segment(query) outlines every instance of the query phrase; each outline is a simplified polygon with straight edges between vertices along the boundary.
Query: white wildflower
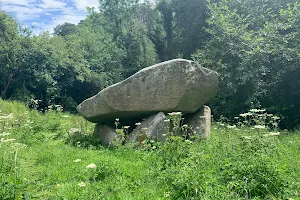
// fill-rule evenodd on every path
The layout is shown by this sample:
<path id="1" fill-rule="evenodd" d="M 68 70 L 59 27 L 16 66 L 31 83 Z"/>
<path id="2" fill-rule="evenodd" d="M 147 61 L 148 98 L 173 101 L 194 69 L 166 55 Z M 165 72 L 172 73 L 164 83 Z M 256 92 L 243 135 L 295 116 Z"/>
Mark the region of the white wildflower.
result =
<path id="1" fill-rule="evenodd" d="M 252 110 L 248 110 L 253 113 L 265 112 L 267 110 L 265 109 L 250 109 Z"/>
<path id="2" fill-rule="evenodd" d="M 165 192 L 164 195 L 164 197 L 170 197 L 170 192 Z"/>
<path id="3" fill-rule="evenodd" d="M 87 164 L 86 168 L 95 169 L 97 167 L 96 164 L 92 163 L 88 165 Z"/>
<path id="4" fill-rule="evenodd" d="M 190 140 L 186 140 L 184 141 L 191 144 L 194 143 Z"/>
<path id="5" fill-rule="evenodd" d="M 172 116 L 177 115 L 181 115 L 183 113 L 181 112 L 171 112 L 173 113 L 168 113 L 168 115 Z"/>
<path id="6" fill-rule="evenodd" d="M 182 115 L 182 112 L 175 112 L 174 115 Z"/>
<path id="7" fill-rule="evenodd" d="M 85 187 L 86 185 L 86 183 L 82 182 L 78 184 L 76 184 L 80 187 Z"/>
<path id="8" fill-rule="evenodd" d="M 263 125 L 255 125 L 254 128 L 259 129 L 264 129 L 267 128 Z"/>
<path id="9" fill-rule="evenodd" d="M 277 120 L 279 120 L 281 118 L 277 116 L 273 116 L 272 119 Z"/>
<path id="10" fill-rule="evenodd" d="M 250 116 L 253 114 L 251 113 L 244 113 L 240 114 L 241 117 L 245 117 Z"/>
<path id="11" fill-rule="evenodd" d="M 6 140 L 3 138 L 1 138 L 1 142 L 5 143 L 6 142 L 10 142 L 15 141 L 17 140 L 12 138 L 10 139 L 6 139 Z M 3 139 L 5 140 L 2 140 Z"/>
<path id="12" fill-rule="evenodd" d="M 236 128 L 236 125 L 231 126 L 229 125 L 226 127 L 231 129 Z"/>
<path id="13" fill-rule="evenodd" d="M 265 137 L 272 136 L 276 136 L 280 135 L 280 132 L 271 132 L 269 133 L 264 135 Z"/>
<path id="14" fill-rule="evenodd" d="M 77 128 L 72 128 L 69 130 L 69 134 L 73 134 L 76 133 L 81 132 L 81 130 Z"/>
<path id="15" fill-rule="evenodd" d="M 72 162 L 76 162 L 75 163 L 81 162 L 81 159 L 77 159 Z"/>
<path id="16" fill-rule="evenodd" d="M 131 127 L 129 126 L 123 126 L 124 129 L 129 129 Z"/>
<path id="17" fill-rule="evenodd" d="M 134 124 L 137 126 L 141 125 L 141 123 L 139 122 Z"/>
<path id="18" fill-rule="evenodd" d="M 8 115 L 6 115 L 0 116 L 0 119 L 13 119 L 14 117 L 12 113 Z"/>
<path id="19" fill-rule="evenodd" d="M 10 133 L 2 132 L 4 133 L 0 134 L 0 136 L 6 136 L 10 135 Z"/>
<path id="20" fill-rule="evenodd" d="M 257 109 L 252 109 L 248 111 L 254 113 L 256 113 L 260 111 Z"/>

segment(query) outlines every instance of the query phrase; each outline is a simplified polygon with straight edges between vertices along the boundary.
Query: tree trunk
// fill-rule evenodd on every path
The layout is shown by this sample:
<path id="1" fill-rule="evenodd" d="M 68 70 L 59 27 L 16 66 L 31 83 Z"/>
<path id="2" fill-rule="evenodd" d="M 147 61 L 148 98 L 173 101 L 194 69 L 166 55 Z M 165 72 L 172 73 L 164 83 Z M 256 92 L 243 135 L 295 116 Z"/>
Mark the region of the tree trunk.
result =
<path id="1" fill-rule="evenodd" d="M 6 84 L 4 84 L 4 89 L 5 90 L 1 91 L 1 96 L 0 97 L 3 99 L 5 99 L 7 90 L 9 87 L 13 79 L 12 80 L 13 74 L 10 74 L 9 76 Z"/>

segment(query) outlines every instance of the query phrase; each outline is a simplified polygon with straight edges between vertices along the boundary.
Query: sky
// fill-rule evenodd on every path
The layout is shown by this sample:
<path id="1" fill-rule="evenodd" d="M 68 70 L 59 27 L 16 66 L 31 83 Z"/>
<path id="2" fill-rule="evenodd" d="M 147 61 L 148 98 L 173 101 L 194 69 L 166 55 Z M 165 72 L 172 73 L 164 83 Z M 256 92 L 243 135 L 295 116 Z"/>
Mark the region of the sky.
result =
<path id="1" fill-rule="evenodd" d="M 53 28 L 60 24 L 62 24 L 65 22 L 77 24 L 81 20 L 85 18 L 86 14 L 86 7 L 93 7 L 98 8 L 98 0 L 0 0 L 0 9 L 11 15 L 23 25 L 30 27 L 35 26 L 33 32 L 37 34 L 43 31 L 48 31 L 53 32 Z"/>

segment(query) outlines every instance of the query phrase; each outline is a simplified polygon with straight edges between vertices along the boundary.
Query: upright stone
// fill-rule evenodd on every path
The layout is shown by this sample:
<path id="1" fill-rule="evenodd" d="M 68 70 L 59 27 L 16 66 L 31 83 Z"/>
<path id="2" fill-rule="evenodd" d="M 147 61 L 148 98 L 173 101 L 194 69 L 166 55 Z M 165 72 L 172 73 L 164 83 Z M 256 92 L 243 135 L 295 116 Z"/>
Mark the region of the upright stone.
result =
<path id="1" fill-rule="evenodd" d="M 100 139 L 101 144 L 107 146 L 111 145 L 112 143 L 113 142 L 117 140 L 117 135 L 116 130 L 108 126 L 104 125 L 96 124 L 95 127 L 94 132 L 94 136 L 98 139 Z"/>
<path id="2" fill-rule="evenodd" d="M 168 132 L 169 126 L 166 122 L 165 123 L 166 118 L 165 114 L 163 112 L 159 112 L 158 114 L 153 115 L 148 118 L 135 128 L 135 130 L 129 134 L 128 138 L 130 142 L 142 142 L 147 139 L 152 140 L 158 141 L 162 141 L 165 140 L 164 134 Z"/>
<path id="3" fill-rule="evenodd" d="M 185 121 L 191 129 L 190 131 L 197 136 L 201 138 L 205 139 L 209 137 L 211 132 L 211 110 L 208 106 L 204 106 L 194 113 L 187 115 Z"/>

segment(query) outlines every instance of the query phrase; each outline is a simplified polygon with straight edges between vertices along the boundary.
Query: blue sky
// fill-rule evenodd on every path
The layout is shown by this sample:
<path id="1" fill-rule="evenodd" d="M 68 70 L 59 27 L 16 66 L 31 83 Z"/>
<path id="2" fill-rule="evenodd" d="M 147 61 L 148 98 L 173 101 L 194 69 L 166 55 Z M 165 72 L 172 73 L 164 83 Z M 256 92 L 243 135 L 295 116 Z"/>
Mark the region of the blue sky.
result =
<path id="1" fill-rule="evenodd" d="M 0 10 L 3 10 L 14 17 L 16 19 L 22 24 L 26 26 L 35 26 L 34 34 L 39 32 L 48 30 L 52 32 L 54 27 L 65 22 L 73 23 L 76 24 L 80 22 L 80 20 L 84 19 L 86 15 L 86 6 L 98 8 L 98 0 L 0 0 Z"/>

